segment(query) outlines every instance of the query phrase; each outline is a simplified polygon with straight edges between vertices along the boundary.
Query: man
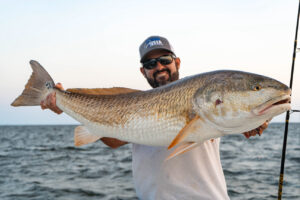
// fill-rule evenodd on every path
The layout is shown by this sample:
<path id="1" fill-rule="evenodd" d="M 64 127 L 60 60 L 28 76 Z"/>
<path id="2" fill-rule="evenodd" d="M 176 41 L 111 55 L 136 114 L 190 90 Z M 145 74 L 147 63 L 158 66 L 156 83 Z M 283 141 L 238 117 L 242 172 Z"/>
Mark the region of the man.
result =
<path id="1" fill-rule="evenodd" d="M 220 160 L 219 150 L 220 138 L 208 141 L 190 151 L 165 162 L 164 161 L 167 156 L 171 152 L 167 151 L 167 147 L 154 147 L 136 144 L 132 146 L 132 162 L 133 177 L 137 196 L 141 199 L 157 199 L 161 200 L 186 199 L 197 199 L 218 200 L 229 199 L 227 192 L 226 184 Z M 167 39 L 159 36 L 151 36 L 144 41 L 139 48 L 142 66 L 140 70 L 151 86 L 155 88 L 169 83 L 178 80 L 179 76 L 180 60 L 175 54 L 173 49 Z M 58 114 L 62 112 L 55 104 L 55 93 L 48 96 L 45 100 L 41 102 L 42 109 L 49 108 Z M 102 138 L 101 140 L 107 145 L 113 148 L 116 148 L 127 143 L 113 138 Z M 250 132 L 244 133 L 247 138 L 261 133 L 268 126 L 267 121 L 264 125 Z M 56 86 L 63 88 L 60 84 Z"/>

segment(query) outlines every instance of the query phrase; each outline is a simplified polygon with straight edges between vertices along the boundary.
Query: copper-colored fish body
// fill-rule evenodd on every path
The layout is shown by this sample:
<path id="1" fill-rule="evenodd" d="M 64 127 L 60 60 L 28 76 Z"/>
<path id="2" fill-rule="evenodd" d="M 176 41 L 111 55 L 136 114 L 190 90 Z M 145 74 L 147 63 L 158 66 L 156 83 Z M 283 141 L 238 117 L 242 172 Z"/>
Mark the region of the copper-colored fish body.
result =
<path id="1" fill-rule="evenodd" d="M 114 134 L 118 134 L 118 139 L 134 142 L 139 142 L 131 139 L 133 134 L 135 138 L 144 140 L 144 143 L 150 145 L 167 145 L 170 141 L 170 135 L 175 136 L 185 124 L 189 122 L 195 114 L 192 108 L 192 101 L 194 92 L 197 88 L 188 88 L 184 83 L 180 87 L 175 86 L 158 89 L 133 92 L 125 94 L 99 95 L 92 95 L 76 93 L 72 93 L 56 90 L 57 104 L 63 111 L 72 116 L 77 120 L 84 124 L 90 130 L 96 134 L 100 132 L 102 137 L 114 137 Z M 157 143 L 156 137 L 165 139 Z M 150 134 L 155 131 L 155 135 Z"/>
<path id="2" fill-rule="evenodd" d="M 37 105 L 51 92 L 56 92 L 56 103 L 59 108 L 85 126 L 75 129 L 75 144 L 80 145 L 95 141 L 102 137 L 111 137 L 130 142 L 147 145 L 158 146 L 168 146 L 172 143 L 171 147 L 181 143 L 198 143 L 225 135 L 240 133 L 254 129 L 273 117 L 290 109 L 290 98 L 291 90 L 285 85 L 273 79 L 263 76 L 245 72 L 227 70 L 210 72 L 187 77 L 158 88 L 145 91 L 141 91 L 124 88 L 98 89 L 91 90 L 87 89 L 72 89 L 68 91 L 60 90 L 54 87 L 54 81 L 41 65 L 35 61 L 30 61 L 33 73 L 22 94 L 11 104 L 14 106 Z"/>

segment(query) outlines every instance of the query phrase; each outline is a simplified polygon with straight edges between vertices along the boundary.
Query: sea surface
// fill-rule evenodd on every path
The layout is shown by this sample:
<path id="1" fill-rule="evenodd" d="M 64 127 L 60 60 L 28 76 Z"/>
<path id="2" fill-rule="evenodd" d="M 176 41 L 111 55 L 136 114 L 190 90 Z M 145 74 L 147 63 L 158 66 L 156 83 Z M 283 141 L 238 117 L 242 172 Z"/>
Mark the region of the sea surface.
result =
<path id="1" fill-rule="evenodd" d="M 131 145 L 126 145 L 117 149 L 110 149 L 100 142 L 77 148 L 73 144 L 73 131 L 75 126 L 68 125 L 64 126 L 0 126 L 0 200 L 33 200 L 37 199 L 80 200 L 94 199 L 115 200 L 137 199 L 134 192 L 131 168 Z M 280 169 L 284 124 L 272 123 L 262 136 L 258 136 L 247 139 L 243 135 L 227 136 L 222 138 L 221 147 L 221 159 L 226 178 L 229 196 L 232 200 L 277 199 L 278 184 Z M 283 189 L 283 199 L 289 200 L 300 199 L 300 124 L 294 124 L 289 125 L 289 130 Z"/>

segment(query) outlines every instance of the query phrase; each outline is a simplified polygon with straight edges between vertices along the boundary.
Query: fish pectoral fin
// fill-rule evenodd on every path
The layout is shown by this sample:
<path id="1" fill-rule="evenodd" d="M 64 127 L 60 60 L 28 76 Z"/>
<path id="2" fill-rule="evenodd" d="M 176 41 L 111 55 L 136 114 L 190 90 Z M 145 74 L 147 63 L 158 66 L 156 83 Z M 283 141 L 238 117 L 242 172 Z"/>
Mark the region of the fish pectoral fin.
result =
<path id="1" fill-rule="evenodd" d="M 193 142 L 188 142 L 186 143 L 185 143 L 176 148 L 165 160 L 166 161 L 177 156 L 189 151 L 196 147 L 196 146 L 200 144 Z"/>
<path id="2" fill-rule="evenodd" d="M 79 126 L 75 128 L 74 133 L 74 145 L 77 146 L 81 146 L 87 144 L 92 143 L 100 139 L 101 137 L 102 136 L 97 136 L 93 134 L 90 133 L 86 127 L 82 126 Z"/>
<path id="3" fill-rule="evenodd" d="M 200 118 L 198 115 L 196 116 L 188 123 L 184 126 L 173 140 L 171 143 L 168 147 L 168 149 L 169 149 L 175 146 L 180 143 L 180 142 L 184 140 L 184 138 L 194 131 L 196 129 L 195 125 L 196 125 L 199 118 Z"/>
<path id="4" fill-rule="evenodd" d="M 119 87 L 115 87 L 111 88 L 91 88 L 93 89 L 85 88 L 71 88 L 66 90 L 69 92 L 81 94 L 101 95 L 111 95 L 122 94 L 136 92 L 141 91 L 139 90 L 134 89 Z"/>

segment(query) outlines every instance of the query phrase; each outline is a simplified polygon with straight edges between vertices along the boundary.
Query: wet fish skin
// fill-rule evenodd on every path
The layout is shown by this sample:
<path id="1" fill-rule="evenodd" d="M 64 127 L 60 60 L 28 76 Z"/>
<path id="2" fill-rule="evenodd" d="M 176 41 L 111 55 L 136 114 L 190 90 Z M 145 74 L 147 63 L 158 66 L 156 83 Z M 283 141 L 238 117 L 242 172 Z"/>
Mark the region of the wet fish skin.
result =
<path id="1" fill-rule="evenodd" d="M 180 131 L 190 123 L 194 123 L 189 132 L 182 142 L 192 142 L 201 143 L 206 140 L 229 134 L 236 134 L 255 129 L 269 119 L 290 109 L 290 98 L 291 90 L 285 85 L 273 79 L 263 76 L 245 72 L 225 70 L 205 73 L 187 77 L 158 88 L 142 91 L 120 88 L 110 94 L 103 94 L 102 89 L 99 95 L 65 91 L 55 88 L 54 82 L 50 76 L 38 62 L 30 61 L 33 73 L 22 94 L 13 102 L 11 106 L 31 106 L 38 105 L 50 92 L 56 91 L 56 105 L 66 113 L 84 125 L 84 127 L 77 129 L 80 136 L 84 137 L 90 134 L 94 136 L 89 142 L 96 140 L 102 137 L 111 137 L 130 142 L 155 146 L 168 146 Z M 277 102 L 283 102 L 277 105 L 272 105 Z"/>

